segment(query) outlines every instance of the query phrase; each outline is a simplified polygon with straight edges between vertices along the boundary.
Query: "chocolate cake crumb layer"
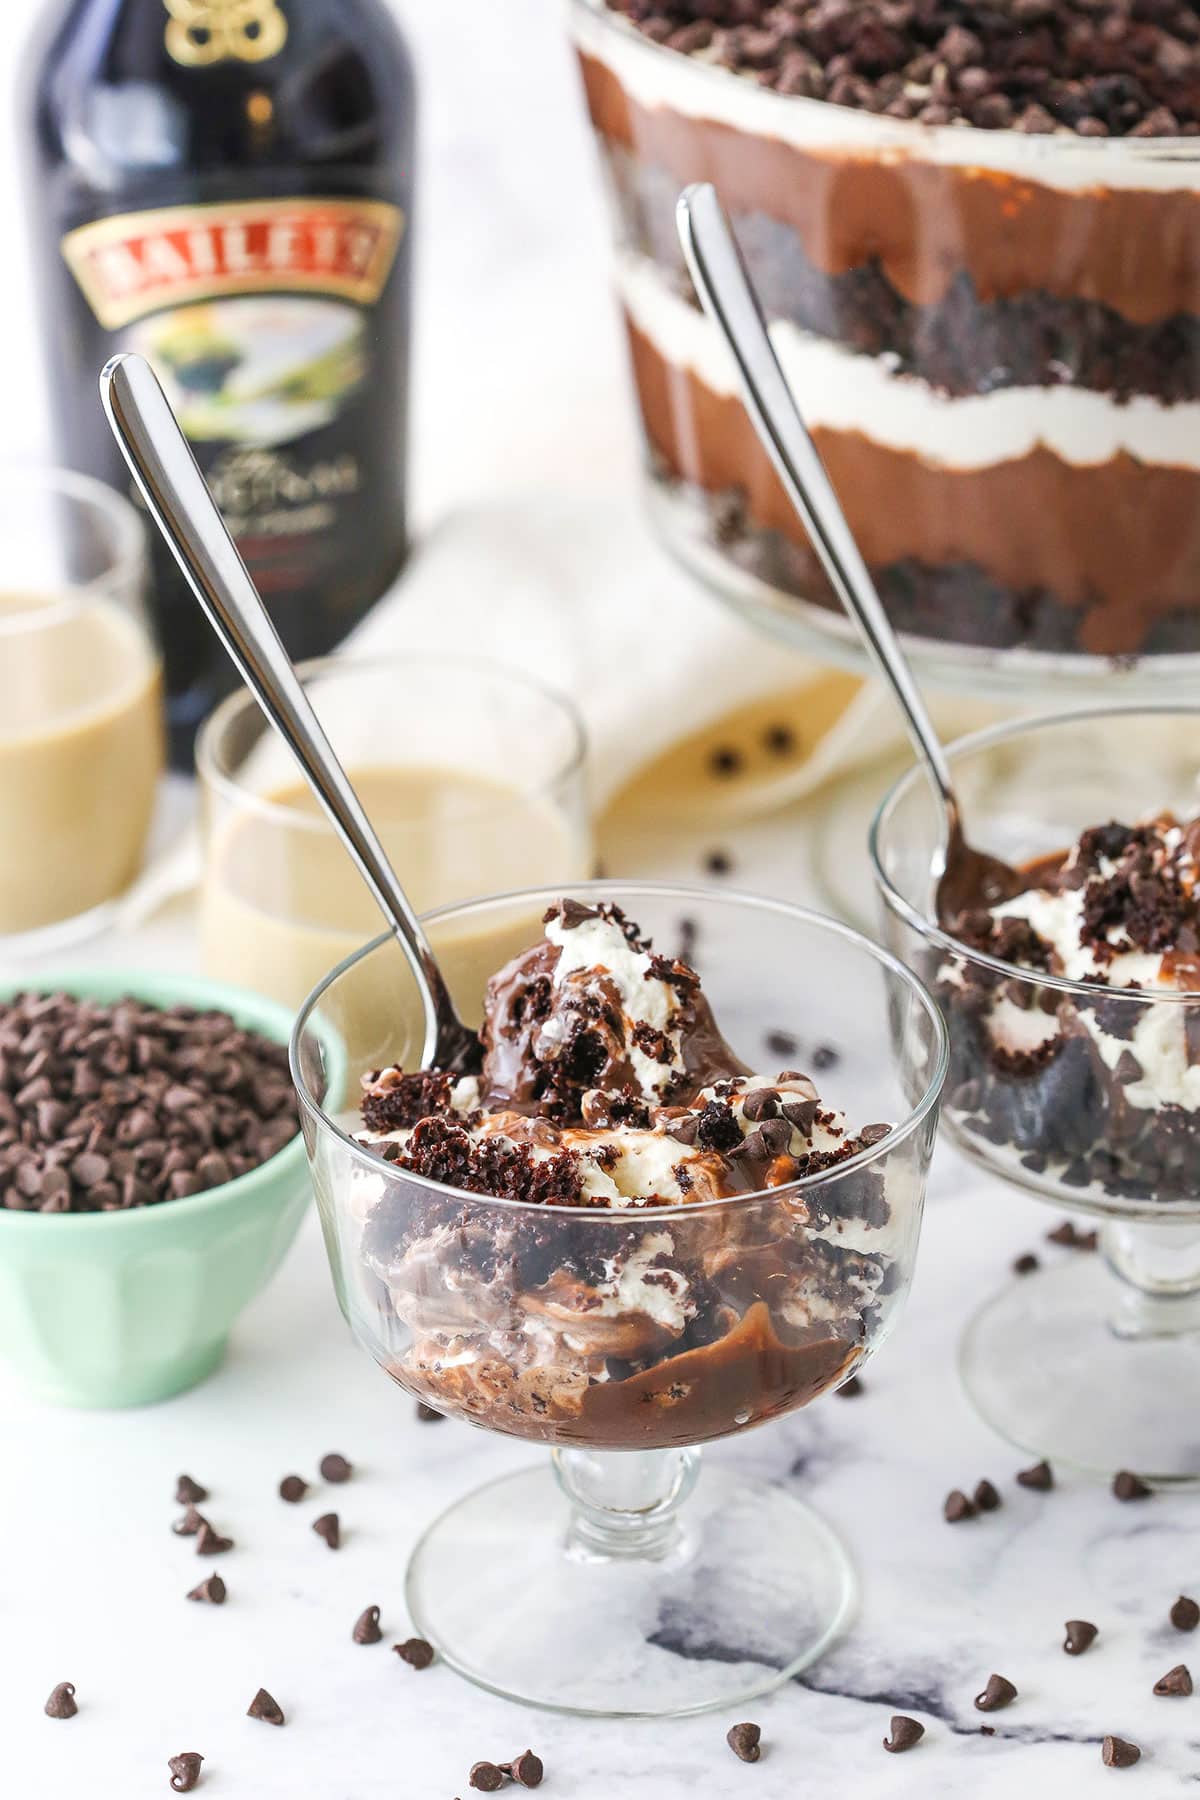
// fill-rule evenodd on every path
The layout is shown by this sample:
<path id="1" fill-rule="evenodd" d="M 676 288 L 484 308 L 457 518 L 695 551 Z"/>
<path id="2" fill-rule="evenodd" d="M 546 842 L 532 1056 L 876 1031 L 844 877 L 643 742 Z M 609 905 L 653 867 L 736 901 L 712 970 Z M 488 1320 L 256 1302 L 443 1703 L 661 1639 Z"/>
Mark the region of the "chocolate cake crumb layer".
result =
<path id="1" fill-rule="evenodd" d="M 998 0 L 984 6 L 974 0 L 609 0 L 609 5 L 656 43 L 731 69 L 777 91 L 932 124 L 965 123 L 984 130 L 1013 128 L 1036 135 L 1064 128 L 1085 136 L 1187 136 L 1200 132 L 1200 18 L 1188 0 Z"/>

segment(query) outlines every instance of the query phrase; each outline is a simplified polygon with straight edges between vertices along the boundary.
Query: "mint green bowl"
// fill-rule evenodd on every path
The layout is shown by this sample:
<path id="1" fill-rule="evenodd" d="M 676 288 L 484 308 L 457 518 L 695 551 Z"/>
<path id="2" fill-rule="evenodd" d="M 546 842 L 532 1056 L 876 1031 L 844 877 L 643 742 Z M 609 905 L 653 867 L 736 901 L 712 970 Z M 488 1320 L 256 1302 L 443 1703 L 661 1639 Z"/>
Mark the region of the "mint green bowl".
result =
<path id="1" fill-rule="evenodd" d="M 312 1192 L 300 1134 L 263 1166 L 206 1193 L 127 1211 L 82 1215 L 23 1213 L 0 1209 L 0 1355 L 37 1395 L 78 1407 L 122 1407 L 161 1400 L 196 1384 L 219 1366 L 234 1320 L 277 1271 L 294 1238 Z M 238 1024 L 286 1046 L 293 1021 L 288 1009 L 246 991 L 208 980 L 121 971 L 39 973 L 0 988 L 6 998 L 23 989 L 65 992 L 106 1003 L 128 995 L 161 1007 L 180 1004 L 228 1012 Z"/>

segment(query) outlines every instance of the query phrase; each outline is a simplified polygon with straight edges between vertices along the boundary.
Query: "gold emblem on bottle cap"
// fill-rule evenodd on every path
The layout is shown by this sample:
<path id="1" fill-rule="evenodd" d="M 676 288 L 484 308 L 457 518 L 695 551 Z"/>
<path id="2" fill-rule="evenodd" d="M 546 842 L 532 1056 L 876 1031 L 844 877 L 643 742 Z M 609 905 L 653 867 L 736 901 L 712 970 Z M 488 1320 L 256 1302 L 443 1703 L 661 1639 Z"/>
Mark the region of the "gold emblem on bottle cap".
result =
<path id="1" fill-rule="evenodd" d="M 184 66 L 205 66 L 229 59 L 251 62 L 265 61 L 279 52 L 287 39 L 288 24 L 277 0 L 163 0 L 169 16 L 165 40 L 169 56 Z"/>

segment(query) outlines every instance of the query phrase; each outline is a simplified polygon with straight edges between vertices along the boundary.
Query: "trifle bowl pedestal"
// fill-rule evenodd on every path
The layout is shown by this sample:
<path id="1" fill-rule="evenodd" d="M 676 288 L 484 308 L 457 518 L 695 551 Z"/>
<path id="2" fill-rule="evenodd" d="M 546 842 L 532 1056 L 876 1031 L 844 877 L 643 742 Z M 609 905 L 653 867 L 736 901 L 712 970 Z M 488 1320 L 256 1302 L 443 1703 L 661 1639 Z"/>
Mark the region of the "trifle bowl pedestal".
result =
<path id="1" fill-rule="evenodd" d="M 957 1147 L 999 1180 L 1070 1214 L 1050 1261 L 1018 1274 L 971 1318 L 960 1349 L 965 1389 L 986 1421 L 1022 1450 L 1109 1478 L 1124 1470 L 1149 1483 L 1200 1482 L 1200 964 L 1193 955 L 1188 918 L 1181 921 L 1182 950 L 1110 951 L 1113 978 L 1074 978 L 965 944 L 933 920 L 943 821 L 923 773 L 914 769 L 890 791 L 871 829 L 871 851 L 887 943 L 925 978 L 941 1005 L 950 1031 L 951 1059 L 943 1118 Z M 1019 868 L 1056 857 L 1096 827 L 1133 826 L 1167 812 L 1185 824 L 1200 810 L 1200 709 L 1167 703 L 1157 706 L 1094 707 L 1005 725 L 963 739 L 948 751 L 971 842 Z M 1170 979 L 1161 973 L 1162 951 L 1183 964 Z M 1121 832 L 1115 831 L 1103 866 L 1115 869 Z"/>
<path id="2" fill-rule="evenodd" d="M 420 1538 L 407 1577 L 412 1622 L 451 1666 L 480 1686 L 521 1702 L 585 1715 L 664 1716 L 730 1707 L 778 1685 L 819 1656 L 852 1614 L 853 1561 L 834 1529 L 784 1486 L 751 1479 L 725 1454 L 700 1471 L 699 1447 L 781 1417 L 847 1382 L 888 1337 L 910 1284 L 948 1045 L 939 1011 L 922 985 L 897 959 L 844 926 L 798 908 L 733 893 L 604 881 L 569 889 L 583 908 L 618 906 L 664 954 L 677 979 L 694 979 L 670 958 L 683 937 L 722 1036 L 747 1068 L 773 1068 L 785 1033 L 790 1064 L 734 1130 L 741 1080 L 705 1085 L 697 1105 L 730 1154 L 761 1139 L 778 1184 L 714 1197 L 687 1185 L 723 1154 L 700 1137 L 695 1176 L 681 1181 L 675 1199 L 571 1204 L 499 1197 L 432 1179 L 356 1140 L 363 1125 L 326 1086 L 332 1070 L 360 1077 L 419 1066 L 422 1018 L 409 968 L 395 941 L 382 938 L 334 971 L 300 1011 L 292 1059 L 312 1173 L 339 1302 L 359 1342 L 402 1389 L 450 1417 L 545 1447 L 552 1455 L 460 1498 Z M 542 890 L 470 903 L 429 916 L 428 928 L 463 1017 L 480 1018 L 487 977 L 534 944 L 559 893 Z M 784 1180 L 793 1130 L 843 1131 L 846 1144 L 817 1156 L 812 1172 Z M 817 1091 L 799 1071 L 817 1046 L 843 1046 Z M 628 1154 L 654 1159 L 665 1140 L 648 1131 Z M 803 1127 L 780 1110 L 805 1091 Z"/>

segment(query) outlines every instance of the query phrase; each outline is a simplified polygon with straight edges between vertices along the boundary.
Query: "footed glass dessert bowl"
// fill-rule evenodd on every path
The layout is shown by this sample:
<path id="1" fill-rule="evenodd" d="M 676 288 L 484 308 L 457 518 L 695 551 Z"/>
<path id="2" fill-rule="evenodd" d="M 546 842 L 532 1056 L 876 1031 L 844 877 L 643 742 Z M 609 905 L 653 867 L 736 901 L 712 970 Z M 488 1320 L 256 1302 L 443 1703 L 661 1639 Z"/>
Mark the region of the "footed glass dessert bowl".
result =
<path id="1" fill-rule="evenodd" d="M 871 832 L 872 857 L 889 946 L 926 979 L 945 1013 L 952 1043 L 944 1116 L 959 1147 L 1003 1180 L 1100 1222 L 1096 1233 L 1065 1232 L 1069 1252 L 1056 1265 L 1018 1277 L 971 1320 L 961 1349 L 964 1384 L 982 1415 L 1011 1441 L 1042 1456 L 1104 1474 L 1125 1469 L 1158 1483 L 1200 1479 L 1200 998 L 1200 708 L 1095 708 L 1013 724 L 964 739 L 949 752 L 972 842 L 1012 866 L 1011 892 L 939 924 L 932 904 L 942 848 L 941 813 L 920 769 L 906 774 L 885 799 Z"/>
<path id="2" fill-rule="evenodd" d="M 657 1716 L 723 1707 L 774 1687 L 820 1654 L 847 1619 L 855 1591 L 851 1562 L 833 1531 L 784 1486 L 750 1480 L 728 1463 L 698 1478 L 699 1447 L 800 1408 L 848 1379 L 888 1336 L 911 1279 L 948 1046 L 938 1007 L 908 968 L 849 929 L 794 907 L 732 894 L 603 881 L 472 902 L 430 916 L 429 931 L 463 1017 L 482 1020 L 480 1067 L 465 1076 L 420 1069 L 421 1011 L 404 953 L 387 937 L 342 964 L 310 998 L 296 1023 L 292 1067 L 338 1300 L 358 1340 L 401 1388 L 452 1417 L 553 1448 L 553 1463 L 499 1479 L 460 1500 L 424 1534 L 408 1571 L 412 1621 L 451 1665 L 478 1684 L 524 1702 L 580 1713 Z M 342 1067 L 361 1078 L 361 1108 L 338 1112 Z"/>

